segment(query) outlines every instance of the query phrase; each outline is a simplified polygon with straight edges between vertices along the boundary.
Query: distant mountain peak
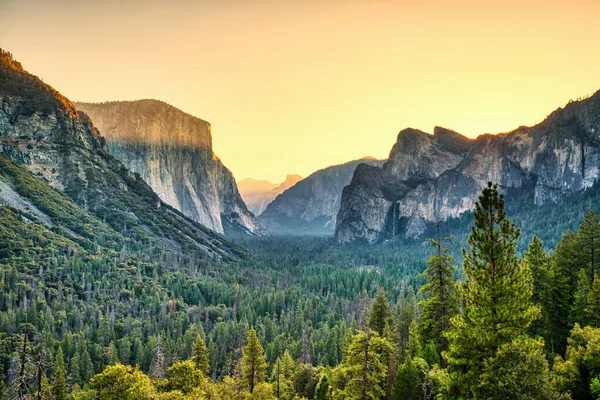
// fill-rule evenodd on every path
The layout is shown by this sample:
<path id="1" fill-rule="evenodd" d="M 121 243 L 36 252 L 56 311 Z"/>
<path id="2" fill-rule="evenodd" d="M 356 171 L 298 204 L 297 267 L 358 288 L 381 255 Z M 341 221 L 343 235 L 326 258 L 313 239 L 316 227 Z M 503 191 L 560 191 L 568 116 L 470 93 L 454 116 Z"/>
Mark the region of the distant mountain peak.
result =
<path id="1" fill-rule="evenodd" d="M 304 178 L 300 175 L 296 174 L 287 174 L 285 179 L 282 185 L 292 185 L 298 182 Z"/>

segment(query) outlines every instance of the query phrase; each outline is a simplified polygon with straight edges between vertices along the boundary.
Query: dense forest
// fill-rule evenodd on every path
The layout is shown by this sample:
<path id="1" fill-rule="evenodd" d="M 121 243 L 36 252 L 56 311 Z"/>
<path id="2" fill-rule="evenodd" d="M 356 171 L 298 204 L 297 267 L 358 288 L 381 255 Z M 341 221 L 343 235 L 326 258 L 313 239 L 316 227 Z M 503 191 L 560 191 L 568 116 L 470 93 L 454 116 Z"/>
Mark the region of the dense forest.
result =
<path id="1" fill-rule="evenodd" d="M 38 193 L 29 197 L 48 212 L 73 220 L 66 225 L 95 237 L 95 243 L 63 228 L 43 229 L 32 216 L 7 207 L 0 207 L 0 391 L 5 399 L 244 399 L 424 399 L 443 398 L 538 399 L 600 399 L 600 221 L 592 210 L 575 231 L 567 230 L 550 250 L 534 235 L 522 252 L 523 235 L 507 216 L 504 199 L 495 186 L 485 188 L 472 215 L 440 225 L 429 242 L 399 242 L 377 245 L 338 246 L 326 238 L 258 238 L 239 242 L 247 254 L 238 260 L 196 261 L 184 260 L 113 237 L 104 223 L 86 215 L 68 215 L 69 199 L 40 185 L 17 167 L 6 163 L 1 173 L 22 184 L 18 189 Z M 472 233 L 449 238 L 469 218 Z M 572 206 L 583 207 L 595 190 Z"/>

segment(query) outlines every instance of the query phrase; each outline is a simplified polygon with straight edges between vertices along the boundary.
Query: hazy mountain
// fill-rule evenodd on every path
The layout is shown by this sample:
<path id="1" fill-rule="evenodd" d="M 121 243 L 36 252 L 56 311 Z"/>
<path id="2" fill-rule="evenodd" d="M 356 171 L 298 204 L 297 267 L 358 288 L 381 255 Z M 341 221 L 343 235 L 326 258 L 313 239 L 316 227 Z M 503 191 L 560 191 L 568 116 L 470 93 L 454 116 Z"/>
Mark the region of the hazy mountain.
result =
<path id="1" fill-rule="evenodd" d="M 352 178 L 354 171 L 359 164 L 372 165 L 380 165 L 384 162 L 370 157 L 365 158 L 338 165 L 325 168 L 314 173 L 299 182 L 278 196 L 270 203 L 259 217 L 259 221 L 270 233 L 281 234 L 333 234 L 340 204 L 342 191 Z"/>
<path id="2" fill-rule="evenodd" d="M 210 123 L 185 113 L 166 103 L 155 100 L 140 100 L 98 103 L 75 103 L 76 107 L 90 116 L 95 125 L 106 139 L 109 153 L 124 163 L 127 168 L 138 173 L 148 183 L 164 202 L 179 210 L 192 219 L 220 233 L 235 233 L 240 231 L 254 233 L 259 232 L 254 217 L 248 210 L 241 198 L 232 174 L 213 152 Z"/>
<path id="3" fill-rule="evenodd" d="M 361 238 L 369 242 L 387 239 L 399 234 L 415 238 L 423 233 L 427 223 L 456 217 L 472 209 L 482 187 L 489 181 L 497 182 L 504 191 L 509 190 L 524 201 L 523 206 L 530 204 L 539 205 L 560 200 L 578 191 L 591 187 L 600 175 L 600 91 L 587 99 L 570 103 L 552 113 L 541 123 L 532 127 L 520 127 L 512 132 L 495 135 L 485 134 L 473 140 L 443 128 L 435 128 L 433 136 L 411 128 L 401 131 L 386 163 L 380 167 L 370 166 L 358 166 L 349 186 L 344 189 L 336 229 L 336 236 L 339 242 L 350 242 Z"/>
<path id="4" fill-rule="evenodd" d="M 9 53 L 0 52 L 0 154 L 3 166 L 3 177 L 1 187 L 3 203 L 16 209 L 29 219 L 31 215 L 63 234 L 89 241 L 88 247 L 100 246 L 146 248 L 146 254 L 165 252 L 186 253 L 189 258 L 203 259 L 207 256 L 230 257 L 237 251 L 235 247 L 211 230 L 193 221 L 161 201 L 159 197 L 141 178 L 108 153 L 106 142 L 86 114 L 80 113 L 68 99 L 23 69 L 20 63 L 14 61 Z M 23 166 L 37 178 L 27 174 L 7 159 Z M 49 188 L 48 185 L 69 197 L 73 202 L 68 201 Z"/>
<path id="5" fill-rule="evenodd" d="M 272 201 L 280 194 L 294 185 L 298 182 L 303 179 L 300 175 L 288 174 L 283 182 L 278 185 L 265 180 L 257 180 L 250 178 L 248 178 L 238 182 L 238 186 L 240 193 L 248 208 L 258 217 Z"/>

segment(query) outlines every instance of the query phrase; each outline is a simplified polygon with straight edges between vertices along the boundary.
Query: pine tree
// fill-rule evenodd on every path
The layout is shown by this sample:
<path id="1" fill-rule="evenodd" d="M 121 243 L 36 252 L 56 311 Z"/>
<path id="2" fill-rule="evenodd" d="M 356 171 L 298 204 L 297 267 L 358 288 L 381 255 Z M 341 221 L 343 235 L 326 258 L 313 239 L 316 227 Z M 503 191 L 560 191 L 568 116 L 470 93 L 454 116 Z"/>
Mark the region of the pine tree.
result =
<path id="1" fill-rule="evenodd" d="M 384 331 L 386 326 L 389 322 L 391 317 L 391 313 L 390 306 L 383 290 L 380 288 L 377 293 L 376 297 L 373 303 L 370 314 L 369 328 L 373 331 L 377 333 L 381 337 L 383 337 Z"/>
<path id="2" fill-rule="evenodd" d="M 600 277 L 595 273 L 591 289 L 588 298 L 586 311 L 590 319 L 595 327 L 598 328 L 600 327 Z"/>
<path id="3" fill-rule="evenodd" d="M 69 371 L 68 375 L 69 381 L 71 385 L 81 384 L 80 363 L 80 356 L 78 352 L 75 352 L 69 364 Z"/>
<path id="4" fill-rule="evenodd" d="M 576 236 L 572 231 L 568 231 L 562 237 L 551 257 L 552 285 L 552 304 L 551 309 L 547 310 L 551 313 L 550 319 L 552 324 L 550 343 L 545 344 L 550 347 L 552 355 L 557 354 L 564 354 L 566 347 L 567 338 L 572 326 L 571 319 L 572 309 L 574 301 L 574 294 L 576 291 L 579 268 L 576 257 Z"/>
<path id="5" fill-rule="evenodd" d="M 475 222 L 468 240 L 470 251 L 463 250 L 464 264 L 464 272 L 467 278 L 463 291 L 466 306 L 463 314 L 452 318 L 452 328 L 447 334 L 449 342 L 449 349 L 446 353 L 451 381 L 451 391 L 454 396 L 468 398 L 476 396 L 484 360 L 494 356 L 502 345 L 525 333 L 531 323 L 538 315 L 539 311 L 530 301 L 534 289 L 530 270 L 526 264 L 516 257 L 516 248 L 519 231 L 506 217 L 503 196 L 498 193 L 497 186 L 489 183 L 476 204 L 474 215 Z"/>
<path id="6" fill-rule="evenodd" d="M 265 357 L 263 348 L 256 334 L 255 328 L 251 328 L 248 334 L 247 344 L 243 349 L 241 362 L 242 374 L 242 381 L 245 387 L 247 387 L 250 393 L 252 393 L 257 384 L 264 381 L 267 367 L 266 357 Z"/>
<path id="7" fill-rule="evenodd" d="M 329 378 L 326 373 L 322 373 L 322 374 L 316 387 L 314 400 L 331 400 L 331 386 Z"/>
<path id="8" fill-rule="evenodd" d="M 205 343 L 201 336 L 198 334 L 195 342 L 192 349 L 192 355 L 191 359 L 195 364 L 197 369 L 199 369 L 205 376 L 209 376 L 210 372 L 210 369 L 208 353 Z"/>
<path id="9" fill-rule="evenodd" d="M 573 306 L 571 312 L 571 323 L 578 323 L 581 325 L 587 325 L 587 315 L 588 299 L 591 288 L 591 284 L 585 269 L 581 268 L 578 275 L 576 290 L 574 297 Z"/>
<path id="10" fill-rule="evenodd" d="M 421 347 L 421 343 L 418 326 L 417 321 L 413 320 L 409 328 L 409 338 L 407 346 L 407 351 L 410 356 L 414 358 L 416 357 L 420 357 L 422 349 Z"/>
<path id="11" fill-rule="evenodd" d="M 598 266 L 600 262 L 600 218 L 591 210 L 584 219 L 577 232 L 577 242 L 579 265 L 584 268 L 588 274 L 589 281 L 592 281 L 595 274 L 600 272 Z"/>
<path id="12" fill-rule="evenodd" d="M 419 367 L 423 360 L 420 359 L 414 360 L 409 354 L 403 364 L 399 367 L 392 392 L 392 400 L 418 400 L 423 398 L 421 383 L 422 383 L 424 376 L 423 371 Z"/>
<path id="13" fill-rule="evenodd" d="M 54 373 L 52 391 L 53 400 L 66 400 L 68 397 L 68 390 L 65 375 L 65 369 L 64 356 L 63 352 L 62 347 L 59 346 L 55 359 Z"/>
<path id="14" fill-rule="evenodd" d="M 424 342 L 434 342 L 440 352 L 447 350 L 447 340 L 443 334 L 450 328 L 450 318 L 458 312 L 459 300 L 455 284 L 453 279 L 455 268 L 452 264 L 453 258 L 448 252 L 448 248 L 442 246 L 442 239 L 440 235 L 439 224 L 437 226 L 438 234 L 437 240 L 428 240 L 437 252 L 428 259 L 428 266 L 423 274 L 426 282 L 421 288 L 419 292 L 425 296 L 425 299 L 421 301 L 422 314 L 419 322 L 422 338 Z M 445 238 L 446 241 L 451 238 Z"/>
<path id="15" fill-rule="evenodd" d="M 366 333 L 361 331 L 354 336 L 348 349 L 343 365 L 349 378 L 348 383 L 345 388 L 345 399 L 356 400 L 380 399 L 384 397 L 386 393 L 387 363 L 387 356 L 391 350 L 391 344 L 374 333 Z"/>
<path id="16" fill-rule="evenodd" d="M 80 362 L 81 367 L 80 368 L 81 378 L 84 384 L 88 382 L 94 375 L 94 366 L 91 359 L 90 355 L 85 344 L 84 344 Z"/>
<path id="17" fill-rule="evenodd" d="M 542 243 L 538 237 L 534 236 L 525 254 L 525 262 L 530 269 L 533 280 L 533 289 L 532 302 L 541 309 L 541 318 L 533 322 L 530 329 L 534 336 L 541 335 L 546 339 L 551 338 L 552 328 L 552 311 L 554 307 L 554 300 L 552 284 L 553 277 L 550 265 L 550 259 L 547 255 Z"/>

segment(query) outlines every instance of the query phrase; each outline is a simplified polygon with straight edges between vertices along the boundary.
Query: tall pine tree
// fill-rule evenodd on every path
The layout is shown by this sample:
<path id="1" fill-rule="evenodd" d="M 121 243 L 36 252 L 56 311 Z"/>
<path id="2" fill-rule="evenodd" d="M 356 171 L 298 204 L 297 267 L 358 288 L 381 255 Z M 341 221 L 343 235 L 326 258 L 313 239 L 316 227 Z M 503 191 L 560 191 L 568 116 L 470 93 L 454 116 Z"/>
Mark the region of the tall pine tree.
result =
<path id="1" fill-rule="evenodd" d="M 202 372 L 205 376 L 209 376 L 210 370 L 208 352 L 204 341 L 200 335 L 198 334 L 195 342 L 192 349 L 192 356 L 191 358 L 194 363 L 196 368 Z"/>
<path id="2" fill-rule="evenodd" d="M 345 390 L 343 398 L 353 400 L 372 400 L 384 398 L 386 394 L 387 362 L 387 358 L 391 350 L 389 342 L 372 332 L 364 332 L 360 331 L 353 338 L 346 353 L 346 357 L 344 361 L 343 366 L 349 378 Z"/>
<path id="3" fill-rule="evenodd" d="M 426 282 L 421 288 L 419 292 L 426 297 L 421 301 L 422 313 L 419 323 L 423 342 L 434 342 L 440 352 L 447 350 L 447 338 L 442 334 L 450 328 L 450 318 L 458 312 L 459 299 L 453 278 L 455 269 L 452 263 L 453 258 L 448 252 L 448 248 L 442 246 L 439 224 L 437 226 L 438 231 L 437 240 L 429 240 L 436 252 L 428 260 L 428 265 L 423 274 Z"/>
<path id="4" fill-rule="evenodd" d="M 251 328 L 248 335 L 247 344 L 243 349 L 242 361 L 242 381 L 245 387 L 246 386 L 250 393 L 252 393 L 257 384 L 264 381 L 267 367 L 266 357 L 265 357 L 263 348 L 256 334 L 255 328 Z"/>
<path id="5" fill-rule="evenodd" d="M 384 292 L 381 288 L 378 291 L 375 299 L 372 306 L 370 315 L 369 328 L 373 331 L 377 333 L 381 337 L 383 337 L 384 332 L 386 325 L 390 323 L 391 313 L 390 306 Z"/>
<path id="6" fill-rule="evenodd" d="M 506 217 L 503 196 L 498 193 L 497 185 L 489 184 L 483 191 L 475 207 L 473 228 L 468 240 L 470 251 L 463 250 L 464 262 L 464 270 L 467 280 L 463 288 L 465 303 L 465 312 L 452 318 L 452 328 L 447 334 L 449 342 L 449 349 L 446 354 L 451 382 L 450 388 L 452 395 L 465 398 L 476 397 L 481 373 L 484 368 L 484 361 L 494 356 L 501 346 L 524 334 L 531 323 L 538 316 L 539 311 L 531 302 L 533 285 L 531 273 L 526 263 L 516 257 L 516 248 L 519 231 Z"/>
<path id="7" fill-rule="evenodd" d="M 62 348 L 59 345 L 55 359 L 54 373 L 52 391 L 52 395 L 54 400 L 66 400 L 68 397 L 68 390 L 66 381 L 64 356 Z"/>

